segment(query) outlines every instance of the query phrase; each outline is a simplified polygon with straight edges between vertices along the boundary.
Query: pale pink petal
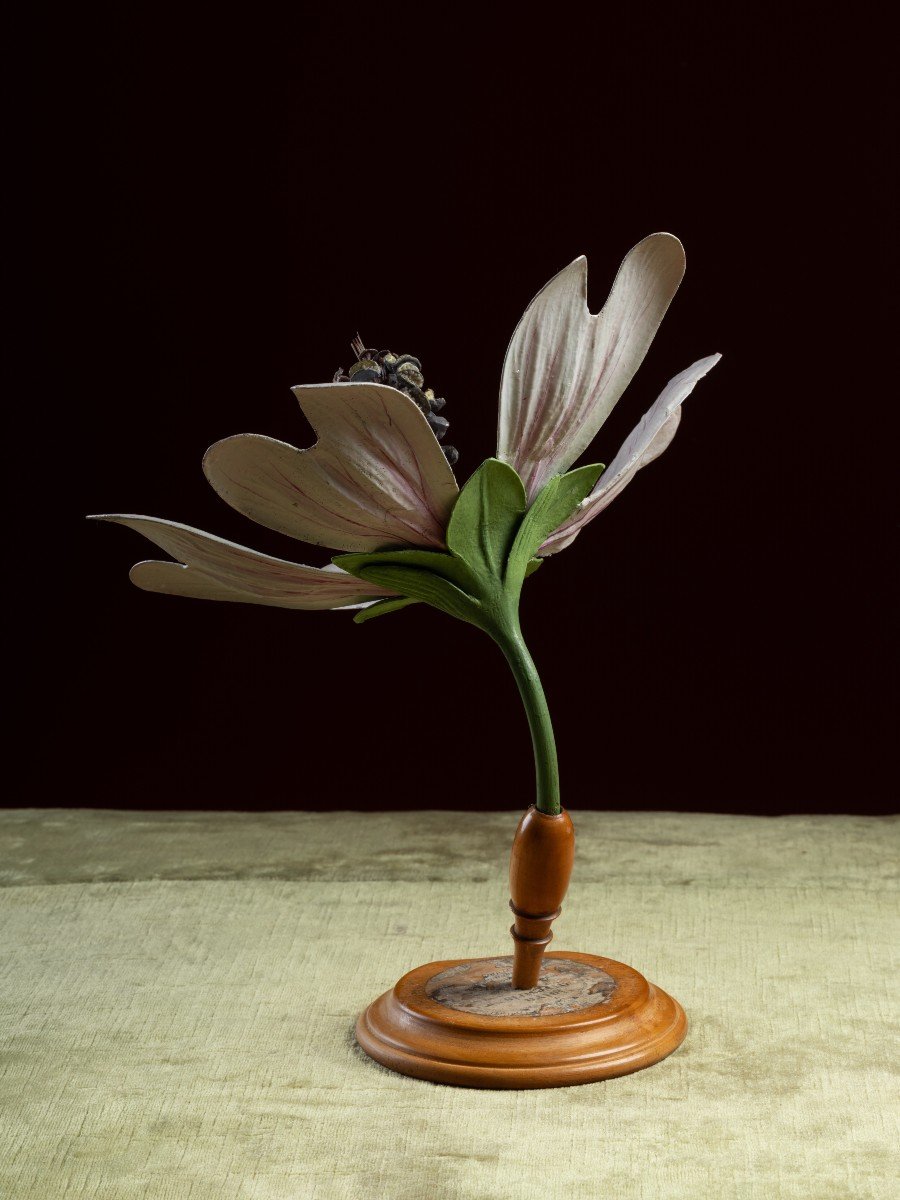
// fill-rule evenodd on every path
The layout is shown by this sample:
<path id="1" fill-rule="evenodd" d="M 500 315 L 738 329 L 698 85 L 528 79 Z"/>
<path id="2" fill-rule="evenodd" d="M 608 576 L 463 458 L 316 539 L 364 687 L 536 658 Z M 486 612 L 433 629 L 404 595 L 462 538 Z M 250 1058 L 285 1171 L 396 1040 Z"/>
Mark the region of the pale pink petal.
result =
<path id="1" fill-rule="evenodd" d="M 314 568 L 271 557 L 179 523 L 130 514 L 113 514 L 91 518 L 125 525 L 142 534 L 179 562 L 146 561 L 136 564 L 130 574 L 132 581 L 144 590 L 191 597 L 260 604 L 292 609 L 332 609 L 353 606 L 392 594 L 388 589 L 364 582 L 333 566 Z"/>
<path id="2" fill-rule="evenodd" d="M 641 468 L 654 460 L 665 450 L 674 436 L 681 417 L 681 405 L 699 380 L 708 373 L 722 356 L 716 354 L 698 361 L 670 381 L 657 400 L 628 437 L 612 462 L 602 475 L 592 492 L 569 519 L 550 536 L 540 549 L 539 554 L 543 556 L 558 552 L 570 544 L 585 525 L 610 504 Z"/>
<path id="3" fill-rule="evenodd" d="M 658 233 L 643 239 L 624 259 L 602 312 L 592 316 L 587 307 L 587 260 L 582 256 L 554 277 L 531 303 L 515 331 L 505 358 L 501 387 L 497 456 L 512 465 L 522 478 L 530 501 L 552 475 L 565 472 L 590 444 L 642 362 L 684 273 L 684 253 L 680 241 L 670 234 Z"/>
<path id="4" fill-rule="evenodd" d="M 261 435 L 245 434 L 224 439 L 211 447 L 204 458 L 204 469 L 211 485 L 233 508 L 260 524 L 305 541 L 347 551 L 364 551 L 401 546 L 444 547 L 444 533 L 458 489 L 452 470 L 423 414 L 410 398 L 394 388 L 370 382 L 300 386 L 292 389 L 319 439 L 311 449 L 303 450 Z"/>

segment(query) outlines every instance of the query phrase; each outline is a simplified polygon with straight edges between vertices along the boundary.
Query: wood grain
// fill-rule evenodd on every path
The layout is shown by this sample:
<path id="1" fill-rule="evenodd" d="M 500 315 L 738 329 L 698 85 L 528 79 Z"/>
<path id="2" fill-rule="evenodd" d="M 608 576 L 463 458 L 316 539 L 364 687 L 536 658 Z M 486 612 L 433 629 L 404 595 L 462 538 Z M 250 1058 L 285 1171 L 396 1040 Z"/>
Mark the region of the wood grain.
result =
<path id="1" fill-rule="evenodd" d="M 513 842 L 510 863 L 510 906 L 516 919 L 510 930 L 514 943 L 512 987 L 523 989 L 534 988 L 538 983 L 544 951 L 552 939 L 551 924 L 560 914 L 562 901 L 567 891 L 574 861 L 575 841 L 574 827 L 566 810 L 554 815 L 542 813 L 532 805 L 521 818 Z"/>
<path id="2" fill-rule="evenodd" d="M 688 1030 L 685 1015 L 679 1004 L 632 968 L 609 959 L 573 952 L 549 953 L 548 960 L 564 959 L 592 967 L 611 977 L 616 985 L 610 996 L 591 1007 L 549 1015 L 488 1015 L 452 1009 L 429 994 L 431 980 L 455 967 L 482 964 L 486 960 L 460 960 L 431 963 L 409 972 L 361 1014 L 355 1031 L 359 1044 L 374 1060 L 402 1074 L 441 1083 L 495 1089 L 551 1087 L 587 1083 L 640 1070 L 663 1059 L 679 1046 Z"/>

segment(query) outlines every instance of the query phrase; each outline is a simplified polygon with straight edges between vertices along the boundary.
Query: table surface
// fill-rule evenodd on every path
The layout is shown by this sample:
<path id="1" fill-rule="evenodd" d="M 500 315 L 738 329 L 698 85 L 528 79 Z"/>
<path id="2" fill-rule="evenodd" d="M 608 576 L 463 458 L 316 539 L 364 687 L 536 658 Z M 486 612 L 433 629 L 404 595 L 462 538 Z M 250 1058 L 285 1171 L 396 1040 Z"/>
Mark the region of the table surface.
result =
<path id="1" fill-rule="evenodd" d="M 577 863 L 553 948 L 592 952 L 630 963 L 683 1002 L 692 1024 L 686 1042 L 672 1057 L 647 1071 L 599 1084 L 546 1091 L 477 1092 L 406 1079 L 371 1062 L 354 1044 L 357 1012 L 411 967 L 433 960 L 509 953 L 506 865 L 518 813 L 133 813 L 92 810 L 11 810 L 0 814 L 0 1194 L 11 1198 L 133 1200 L 699 1200 L 893 1200 L 900 1127 L 896 1097 L 898 821 L 889 818 L 781 817 L 576 811 Z"/>

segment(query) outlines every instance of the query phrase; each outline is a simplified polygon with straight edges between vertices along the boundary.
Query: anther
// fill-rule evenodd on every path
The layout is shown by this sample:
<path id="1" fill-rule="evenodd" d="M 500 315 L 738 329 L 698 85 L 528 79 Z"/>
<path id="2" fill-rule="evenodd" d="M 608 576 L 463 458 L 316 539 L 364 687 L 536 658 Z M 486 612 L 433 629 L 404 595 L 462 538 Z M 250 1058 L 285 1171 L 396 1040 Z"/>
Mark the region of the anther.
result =
<path id="1" fill-rule="evenodd" d="M 445 417 L 436 415 L 445 407 L 446 401 L 443 397 L 436 397 L 432 388 L 425 388 L 421 361 L 413 355 L 405 354 L 399 356 L 390 351 L 379 351 L 365 346 L 358 333 L 351 342 L 351 348 L 357 360 L 346 372 L 340 367 L 334 376 L 334 382 L 373 382 L 384 383 L 401 391 L 413 400 L 425 416 L 450 466 L 458 462 L 458 452 L 454 446 L 442 444 L 449 427 L 449 422 Z"/>

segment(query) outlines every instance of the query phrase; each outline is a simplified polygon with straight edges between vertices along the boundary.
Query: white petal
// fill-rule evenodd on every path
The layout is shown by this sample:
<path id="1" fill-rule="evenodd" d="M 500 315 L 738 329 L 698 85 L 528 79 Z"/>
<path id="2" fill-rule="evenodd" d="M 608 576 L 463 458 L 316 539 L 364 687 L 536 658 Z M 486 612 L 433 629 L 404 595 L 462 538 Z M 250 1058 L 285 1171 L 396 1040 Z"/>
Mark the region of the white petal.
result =
<path id="1" fill-rule="evenodd" d="M 144 590 L 191 597 L 260 604 L 292 609 L 331 609 L 351 606 L 393 593 L 384 588 L 359 580 L 331 565 L 324 568 L 314 568 L 271 557 L 179 523 L 130 514 L 115 514 L 91 518 L 125 525 L 144 535 L 179 562 L 148 561 L 135 564 L 130 573 L 131 580 Z"/>
<path id="2" fill-rule="evenodd" d="M 447 521 L 458 492 L 455 477 L 429 425 L 414 401 L 395 388 L 369 382 L 300 386 L 293 389 L 319 440 L 305 451 L 261 435 L 245 434 L 224 439 L 211 447 L 204 458 L 204 469 L 211 485 L 227 503 L 256 522 L 301 540 L 348 551 L 362 551 L 401 546 L 443 547 Z"/>
<path id="3" fill-rule="evenodd" d="M 538 552 L 543 556 L 555 553 L 569 545 L 585 525 L 610 504 L 640 469 L 658 457 L 668 446 L 675 434 L 681 417 L 681 405 L 697 383 L 720 359 L 722 355 L 716 354 L 698 361 L 670 381 L 654 404 L 627 438 L 615 458 L 600 478 L 593 491 L 566 522 L 548 538 Z"/>
<path id="4" fill-rule="evenodd" d="M 497 456 L 512 465 L 523 478 L 530 501 L 552 475 L 564 472 L 586 449 L 624 391 L 642 361 L 684 273 L 684 253 L 680 241 L 668 233 L 651 234 L 631 250 L 622 263 L 605 306 L 599 314 L 591 315 L 587 306 L 587 260 L 582 256 L 554 277 L 534 299 L 516 329 L 506 355 L 501 386 Z"/>

